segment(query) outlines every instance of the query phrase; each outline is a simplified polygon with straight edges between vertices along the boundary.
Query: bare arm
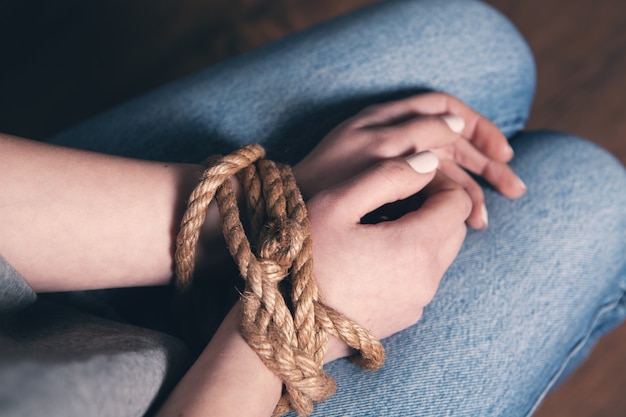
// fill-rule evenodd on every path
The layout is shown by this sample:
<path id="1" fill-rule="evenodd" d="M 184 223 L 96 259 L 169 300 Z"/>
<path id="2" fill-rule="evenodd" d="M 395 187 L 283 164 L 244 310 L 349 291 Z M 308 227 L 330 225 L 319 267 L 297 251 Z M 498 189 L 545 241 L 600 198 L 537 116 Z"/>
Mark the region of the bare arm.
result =
<path id="1" fill-rule="evenodd" d="M 192 416 L 235 416 L 266 417 L 271 415 L 280 397 L 282 383 L 263 363 L 257 355 L 247 344 L 238 330 L 239 318 L 239 305 L 237 304 L 226 317 L 216 334 L 189 371 L 179 383 L 157 416 L 175 416 L 179 415 Z"/>
<path id="2" fill-rule="evenodd" d="M 314 242 L 315 278 L 326 303 L 363 325 L 379 338 L 388 336 L 416 322 L 435 293 L 442 275 L 456 255 L 465 236 L 465 222 L 476 228 L 487 228 L 486 212 L 482 212 L 483 192 L 461 166 L 482 175 L 506 196 L 518 197 L 525 192 L 524 185 L 506 164 L 513 154 L 504 137 L 494 125 L 453 98 L 438 94 L 431 94 L 368 109 L 331 132 L 321 144 L 293 169 L 307 203 Z M 236 415 L 269 416 L 280 394 L 280 384 L 244 342 L 236 327 L 237 310 L 236 306 L 208 346 L 168 399 L 160 415 Z M 418 210 L 408 213 L 394 221 L 371 225 L 359 223 L 362 216 L 387 203 L 408 197 L 422 189 L 426 199 Z M 331 337 L 326 362 L 349 354 L 347 346 Z M 428 149 L 439 155 L 440 173 L 434 174 L 433 155 L 409 156 Z M 411 115 L 407 122 L 397 124 L 396 119 Z M 407 165 L 396 157 L 407 157 Z M 390 277 L 381 283 L 379 276 Z M 373 164 L 391 157 L 395 159 Z"/>
<path id="3" fill-rule="evenodd" d="M 340 127 L 294 170 L 304 195 L 311 198 L 308 203 L 315 245 L 316 278 L 327 303 L 363 325 L 379 337 L 387 336 L 419 320 L 422 309 L 434 295 L 439 279 L 457 252 L 465 232 L 464 221 L 477 228 L 487 227 L 486 216 L 481 216 L 482 191 L 460 166 L 482 175 L 504 194 L 514 198 L 524 193 L 524 186 L 505 164 L 512 155 L 504 137 L 491 124 L 450 98 L 431 95 L 370 109 Z M 164 284 L 172 277 L 173 244 L 186 199 L 203 169 L 199 166 L 138 161 L 57 147 L 0 135 L 0 253 L 25 277 L 37 292 Z M 269 415 L 280 395 L 280 384 L 245 343 L 237 329 L 237 312 L 235 308 L 164 407 L 163 416 L 179 412 L 214 415 L 247 414 Z M 407 197 L 423 188 L 434 177 L 433 183 L 425 189 L 428 201 L 416 212 L 380 225 L 360 225 L 361 217 L 382 204 Z M 419 171 L 421 179 L 398 159 L 367 169 L 381 159 L 409 155 L 429 149 L 439 155 L 442 170 L 468 192 L 433 172 Z M 462 133 L 445 124 L 438 116 L 455 113 L 464 120 Z M 210 212 L 203 232 L 211 239 L 219 230 L 216 211 Z M 398 278 L 397 284 L 385 283 L 383 289 L 374 277 L 380 269 L 393 269 L 383 275 Z M 347 354 L 347 348 L 332 340 L 327 361 Z M 395 119 L 408 111 L 413 116 L 408 122 L 397 124 Z M 417 107 L 433 103 L 445 104 L 425 113 Z M 328 273 L 335 265 L 338 258 L 345 273 Z M 427 251 L 422 258 L 416 255 L 416 247 Z M 423 265 L 416 275 L 415 264 Z"/>
<path id="4" fill-rule="evenodd" d="M 414 323 L 421 317 L 422 309 L 433 297 L 443 273 L 457 254 L 465 235 L 465 222 L 471 210 L 471 200 L 463 189 L 444 176 L 436 174 L 437 158 L 432 152 L 410 156 L 405 162 L 400 157 L 382 162 L 354 177 L 313 197 L 308 203 L 314 246 L 315 267 L 313 272 L 324 300 L 327 304 L 363 325 L 379 338 L 388 336 Z M 170 396 L 160 412 L 162 416 L 178 415 L 193 416 L 213 415 L 228 416 L 270 416 L 279 398 L 281 383 L 248 346 L 238 330 L 239 307 L 235 305 L 207 347 Z M 409 197 L 423 189 L 427 198 L 417 211 L 408 213 L 396 220 L 377 224 L 360 224 L 360 218 L 386 203 Z M 327 362 L 349 354 L 347 346 L 337 339 L 331 338 L 325 358 Z M 387 277 L 382 288 L 379 276 Z"/>
<path id="5" fill-rule="evenodd" d="M 186 201 L 204 168 L 194 165 L 157 163 L 116 157 L 55 146 L 0 134 L 0 252 L 26 279 L 37 292 L 168 284 L 173 274 L 173 246 Z M 249 347 L 238 331 L 238 309 L 234 308 L 161 413 L 168 416 L 175 410 L 214 415 L 235 414 L 269 416 L 281 395 L 281 383 Z M 203 240 L 211 242 L 215 239 L 217 247 L 221 241 L 217 212 L 213 207 L 203 228 Z"/>
<path id="6" fill-rule="evenodd" d="M 140 161 L 54 146 L 0 134 L 0 252 L 25 278 L 36 292 L 167 284 L 172 277 L 172 259 L 174 238 L 188 196 L 202 170 L 201 166 Z"/>

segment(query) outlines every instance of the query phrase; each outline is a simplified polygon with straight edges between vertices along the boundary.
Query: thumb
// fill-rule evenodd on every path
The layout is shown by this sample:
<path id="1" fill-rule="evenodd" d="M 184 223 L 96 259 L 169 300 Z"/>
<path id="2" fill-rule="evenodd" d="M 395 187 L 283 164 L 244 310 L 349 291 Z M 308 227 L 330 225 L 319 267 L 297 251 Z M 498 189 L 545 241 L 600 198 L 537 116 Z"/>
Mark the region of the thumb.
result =
<path id="1" fill-rule="evenodd" d="M 433 179 L 438 165 L 438 160 L 436 155 L 428 150 L 403 158 L 394 158 L 384 160 L 348 180 L 339 186 L 339 194 L 342 198 L 343 212 L 349 215 L 351 220 L 356 218 L 357 222 L 365 215 L 386 204 L 407 198 L 421 190 Z"/>

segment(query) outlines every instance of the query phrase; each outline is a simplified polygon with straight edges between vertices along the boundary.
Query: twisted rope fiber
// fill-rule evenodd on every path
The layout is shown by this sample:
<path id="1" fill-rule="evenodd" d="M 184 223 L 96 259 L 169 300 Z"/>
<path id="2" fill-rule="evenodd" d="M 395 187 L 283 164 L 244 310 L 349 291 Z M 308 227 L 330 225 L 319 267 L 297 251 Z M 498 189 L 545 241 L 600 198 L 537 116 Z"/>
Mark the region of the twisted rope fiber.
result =
<path id="1" fill-rule="evenodd" d="M 215 198 L 222 218 L 223 232 L 228 248 L 246 284 L 242 297 L 241 331 L 244 338 L 268 368 L 282 380 L 284 385 L 283 395 L 274 412 L 275 417 L 294 409 L 299 415 L 309 415 L 313 409 L 313 403 L 325 400 L 333 394 L 336 388 L 334 380 L 325 374 L 322 367 L 329 335 L 335 335 L 358 352 L 351 360 L 367 369 L 378 369 L 384 363 L 384 350 L 378 341 L 366 330 L 333 309 L 323 304 L 313 276 L 312 242 L 306 208 L 289 167 L 264 159 L 264 149 L 258 145 L 248 145 L 227 156 L 210 158 L 209 166 L 202 175 L 198 184 L 191 194 L 178 237 L 175 257 L 176 267 L 176 284 L 179 296 L 183 296 L 190 290 L 193 277 L 195 250 L 209 204 Z M 235 195 L 229 179 L 236 174 L 246 195 L 247 214 L 253 241 L 249 241 L 244 229 Z M 283 295 L 287 287 L 289 294 Z"/>

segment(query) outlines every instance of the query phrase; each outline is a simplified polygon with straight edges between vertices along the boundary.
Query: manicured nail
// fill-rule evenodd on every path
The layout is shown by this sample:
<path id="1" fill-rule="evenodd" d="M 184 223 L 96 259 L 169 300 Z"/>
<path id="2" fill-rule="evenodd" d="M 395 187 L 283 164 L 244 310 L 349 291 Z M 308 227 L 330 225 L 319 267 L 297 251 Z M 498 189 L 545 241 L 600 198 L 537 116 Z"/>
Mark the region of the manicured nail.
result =
<path id="1" fill-rule="evenodd" d="M 406 160 L 416 172 L 424 174 L 434 171 L 438 166 L 438 159 L 436 155 L 432 152 L 428 151 L 424 151 L 409 156 L 405 158 Z"/>
<path id="2" fill-rule="evenodd" d="M 481 213 L 481 218 L 484 224 L 484 228 L 488 226 L 488 213 L 485 205 L 483 204 L 482 203 L 480 215 Z"/>
<path id="3" fill-rule="evenodd" d="M 445 122 L 452 131 L 459 134 L 463 132 L 465 126 L 465 122 L 464 119 L 456 115 L 443 115 L 445 116 L 441 116 L 441 120 Z"/>
<path id="4" fill-rule="evenodd" d="M 510 159 L 512 159 L 513 158 L 515 153 L 513 149 L 509 144 L 508 147 L 507 152 L 508 154 Z"/>

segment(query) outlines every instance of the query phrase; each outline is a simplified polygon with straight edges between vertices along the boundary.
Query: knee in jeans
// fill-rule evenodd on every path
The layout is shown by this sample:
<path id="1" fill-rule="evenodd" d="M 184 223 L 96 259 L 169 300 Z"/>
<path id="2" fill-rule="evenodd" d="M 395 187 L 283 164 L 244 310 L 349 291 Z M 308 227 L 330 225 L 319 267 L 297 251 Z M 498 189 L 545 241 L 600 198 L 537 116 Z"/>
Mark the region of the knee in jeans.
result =
<path id="1" fill-rule="evenodd" d="M 513 141 L 514 147 L 519 149 L 519 153 L 534 153 L 534 156 L 520 163 L 519 170 L 540 170 L 541 176 L 550 178 L 554 180 L 549 186 L 554 187 L 565 187 L 575 189 L 576 193 L 585 195 L 581 200 L 604 210 L 609 210 L 616 216 L 621 217 L 622 223 L 626 223 L 626 171 L 621 163 L 617 158 L 601 147 L 585 139 L 566 133 L 547 131 L 524 133 L 520 138 Z"/>

